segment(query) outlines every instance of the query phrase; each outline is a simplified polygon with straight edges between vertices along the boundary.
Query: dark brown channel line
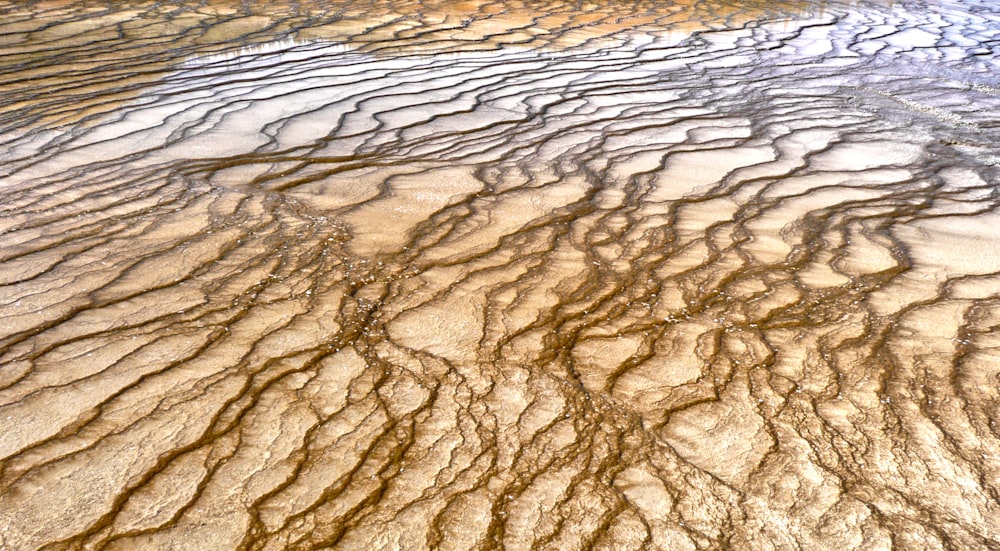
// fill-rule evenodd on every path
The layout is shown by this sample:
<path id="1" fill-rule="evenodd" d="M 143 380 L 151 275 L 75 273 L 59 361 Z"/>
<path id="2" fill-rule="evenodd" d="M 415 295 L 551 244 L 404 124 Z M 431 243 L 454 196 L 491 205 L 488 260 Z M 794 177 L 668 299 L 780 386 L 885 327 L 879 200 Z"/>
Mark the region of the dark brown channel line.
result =
<path id="1" fill-rule="evenodd" d="M 1000 10 L 987 0 L 823 1 L 692 0 L 659 2 L 408 1 L 255 3 L 230 1 L 0 1 L 0 550 L 567 549 L 1000 549 L 1000 91 Z"/>

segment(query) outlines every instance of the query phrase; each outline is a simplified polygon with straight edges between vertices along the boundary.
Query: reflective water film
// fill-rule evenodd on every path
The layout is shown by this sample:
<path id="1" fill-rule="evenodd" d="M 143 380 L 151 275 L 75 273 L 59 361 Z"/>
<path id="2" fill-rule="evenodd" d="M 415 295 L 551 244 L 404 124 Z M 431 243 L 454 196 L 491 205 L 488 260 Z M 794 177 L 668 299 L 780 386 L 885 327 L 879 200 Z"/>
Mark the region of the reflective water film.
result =
<path id="1" fill-rule="evenodd" d="M 322 2 L 0 0 L 0 549 L 172 550 L 999 549 L 1000 532 L 1000 6 L 988 0 L 527 2 L 518 0 Z"/>

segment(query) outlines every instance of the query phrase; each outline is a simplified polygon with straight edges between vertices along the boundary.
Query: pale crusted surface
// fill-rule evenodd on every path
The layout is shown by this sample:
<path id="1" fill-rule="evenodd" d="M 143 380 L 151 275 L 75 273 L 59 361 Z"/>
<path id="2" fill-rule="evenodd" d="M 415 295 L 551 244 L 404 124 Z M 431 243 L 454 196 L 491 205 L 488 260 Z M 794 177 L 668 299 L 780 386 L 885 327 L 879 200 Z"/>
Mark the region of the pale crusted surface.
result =
<path id="1" fill-rule="evenodd" d="M 999 549 L 1000 261 L 998 254 L 998 13 L 987 1 L 880 3 L 713 1 L 569 4 L 505 2 L 315 2 L 248 8 L 237 2 L 0 2 L 0 549 L 12 549 Z"/>

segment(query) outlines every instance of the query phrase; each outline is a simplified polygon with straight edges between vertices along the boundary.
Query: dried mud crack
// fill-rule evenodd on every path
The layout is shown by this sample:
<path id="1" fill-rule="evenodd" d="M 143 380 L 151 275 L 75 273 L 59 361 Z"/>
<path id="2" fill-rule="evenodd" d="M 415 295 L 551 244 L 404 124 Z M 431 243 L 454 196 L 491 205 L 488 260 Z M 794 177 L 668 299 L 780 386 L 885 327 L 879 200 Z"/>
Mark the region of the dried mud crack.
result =
<path id="1" fill-rule="evenodd" d="M 0 1 L 0 549 L 381 549 L 1000 549 L 1000 76 L 1000 10 L 987 0 L 864 2 L 691 0 L 664 2 L 299 2 L 267 6 L 228 1 Z"/>

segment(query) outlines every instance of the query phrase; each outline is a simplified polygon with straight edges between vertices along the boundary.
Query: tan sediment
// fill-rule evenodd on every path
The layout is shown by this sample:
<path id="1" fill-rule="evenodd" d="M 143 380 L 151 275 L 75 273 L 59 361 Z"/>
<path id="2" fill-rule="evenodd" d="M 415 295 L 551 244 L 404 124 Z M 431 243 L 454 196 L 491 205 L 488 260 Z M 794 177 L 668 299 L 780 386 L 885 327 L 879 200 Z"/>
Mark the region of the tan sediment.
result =
<path id="1" fill-rule="evenodd" d="M 909 4 L 697 1 L 636 3 L 410 2 L 252 4 L 209 2 L 0 2 L 0 531 L 1 549 L 990 549 L 999 545 L 997 408 L 1000 267 L 995 164 L 997 85 L 985 54 L 996 15 L 955 1 L 915 11 Z"/>

